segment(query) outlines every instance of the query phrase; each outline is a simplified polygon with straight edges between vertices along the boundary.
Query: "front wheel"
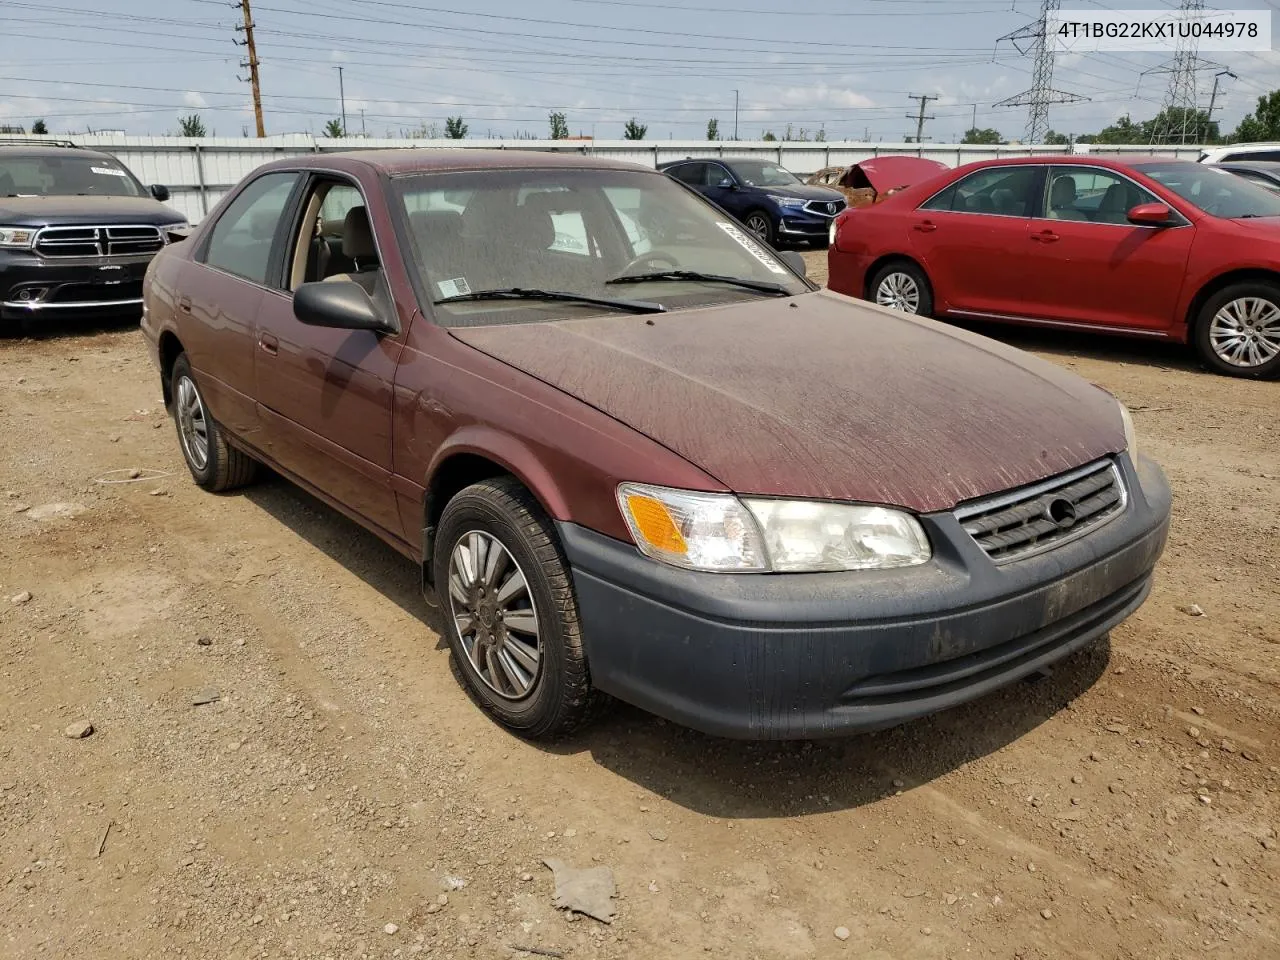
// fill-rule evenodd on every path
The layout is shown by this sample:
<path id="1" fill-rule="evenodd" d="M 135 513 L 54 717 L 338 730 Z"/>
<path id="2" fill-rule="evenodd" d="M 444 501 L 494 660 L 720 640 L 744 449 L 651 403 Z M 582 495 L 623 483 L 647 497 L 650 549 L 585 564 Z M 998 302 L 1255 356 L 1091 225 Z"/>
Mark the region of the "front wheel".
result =
<path id="1" fill-rule="evenodd" d="M 222 427 L 211 416 L 191 370 L 187 357 L 184 352 L 175 361 L 171 377 L 171 388 L 173 400 L 173 414 L 184 459 L 196 483 L 209 492 L 224 492 L 250 483 L 256 476 L 258 465 L 254 459 L 227 443 Z"/>
<path id="2" fill-rule="evenodd" d="M 886 265 L 875 274 L 870 285 L 871 300 L 883 307 L 922 316 L 931 316 L 933 307 L 931 290 L 928 280 L 923 271 L 916 264 L 906 261 L 898 261 Z"/>
<path id="3" fill-rule="evenodd" d="M 513 478 L 500 478 L 476 483 L 457 494 L 445 507 L 437 533 L 434 552 L 435 580 L 447 621 L 449 644 L 467 688 L 486 711 L 514 732 L 534 739 L 569 733 L 586 719 L 595 701 L 582 642 L 577 605 L 567 565 L 550 522 L 534 498 Z"/>
<path id="4" fill-rule="evenodd" d="M 1208 299 L 1200 311 L 1193 333 L 1194 344 L 1205 363 L 1216 372 L 1235 377 L 1268 379 L 1280 376 L 1280 286 L 1265 282 L 1246 282 L 1229 286 Z"/>
<path id="5" fill-rule="evenodd" d="M 768 245 L 772 246 L 774 242 L 774 228 L 771 219 L 765 212 L 757 210 L 749 213 L 744 222 L 749 232 Z"/>

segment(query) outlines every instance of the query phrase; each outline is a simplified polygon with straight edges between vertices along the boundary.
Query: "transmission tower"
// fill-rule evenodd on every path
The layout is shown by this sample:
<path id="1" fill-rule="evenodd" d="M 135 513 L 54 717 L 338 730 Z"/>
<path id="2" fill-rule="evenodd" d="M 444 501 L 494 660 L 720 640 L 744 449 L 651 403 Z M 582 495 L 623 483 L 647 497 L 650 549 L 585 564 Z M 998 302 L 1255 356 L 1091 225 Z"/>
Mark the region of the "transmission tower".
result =
<path id="1" fill-rule="evenodd" d="M 1033 86 L 1028 90 L 999 102 L 995 106 L 1025 106 L 1029 108 L 1025 142 L 1031 144 L 1040 143 L 1049 130 L 1048 119 L 1049 106 L 1053 104 L 1080 102 L 1089 99 L 1079 95 L 1054 89 L 1052 84 L 1054 60 L 1053 40 L 1047 36 L 1047 23 L 1061 5 L 1061 0 L 1042 0 L 1039 20 L 1000 38 L 998 42 L 1008 41 L 1023 55 L 1031 54 L 1034 58 Z M 1031 41 L 1027 50 L 1022 46 L 1024 41 Z"/>
<path id="2" fill-rule="evenodd" d="M 1198 38 L 1193 31 L 1188 31 L 1188 36 L 1179 36 L 1173 59 L 1147 72 L 1169 74 L 1169 82 L 1156 123 L 1152 124 L 1150 144 L 1196 143 L 1201 139 L 1197 89 L 1197 74 L 1203 70 L 1220 66 L 1206 63 L 1198 56 Z M 1190 20 L 1202 14 L 1205 7 L 1204 0 L 1182 0 L 1179 11 Z"/>

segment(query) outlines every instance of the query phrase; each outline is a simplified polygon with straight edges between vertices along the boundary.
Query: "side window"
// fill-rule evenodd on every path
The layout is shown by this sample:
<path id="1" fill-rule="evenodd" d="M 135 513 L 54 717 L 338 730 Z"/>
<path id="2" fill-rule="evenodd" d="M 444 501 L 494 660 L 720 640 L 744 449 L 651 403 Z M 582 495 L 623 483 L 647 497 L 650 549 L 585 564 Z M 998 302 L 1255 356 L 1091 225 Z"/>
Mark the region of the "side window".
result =
<path id="1" fill-rule="evenodd" d="M 719 186 L 722 181 L 730 178 L 730 173 L 726 168 L 717 163 L 706 163 L 706 184 L 709 186 Z"/>
<path id="2" fill-rule="evenodd" d="M 303 283 L 342 279 L 361 283 L 370 292 L 374 292 L 380 272 L 376 249 L 363 195 L 353 184 L 345 181 L 322 179 L 310 190 L 299 230 L 293 246 L 290 289 L 295 289 Z"/>
<path id="3" fill-rule="evenodd" d="M 271 173 L 263 176 L 251 183 L 229 206 L 212 229 L 203 259 L 207 264 L 257 283 L 266 283 L 273 244 L 282 215 L 298 179 L 297 173 Z"/>
<path id="4" fill-rule="evenodd" d="M 1241 161 L 1273 161 L 1280 160 L 1280 151 L 1270 150 L 1268 151 L 1253 151 L 1230 154 L 1222 158 L 1220 162 Z"/>
<path id="5" fill-rule="evenodd" d="M 705 186 L 707 163 L 687 163 L 674 168 L 672 172 L 675 178 L 691 186 Z"/>
<path id="6" fill-rule="evenodd" d="M 967 212 L 1016 217 L 1031 217 L 1037 212 L 1037 186 L 1039 182 L 1039 168 L 1028 166 L 999 166 L 976 171 L 932 197 L 920 209 L 926 210 Z"/>
<path id="7" fill-rule="evenodd" d="M 1127 212 L 1138 204 L 1158 202 L 1156 197 L 1118 174 L 1097 168 L 1054 167 L 1050 170 L 1049 193 L 1046 216 L 1050 219 L 1123 225 L 1128 225 Z"/>

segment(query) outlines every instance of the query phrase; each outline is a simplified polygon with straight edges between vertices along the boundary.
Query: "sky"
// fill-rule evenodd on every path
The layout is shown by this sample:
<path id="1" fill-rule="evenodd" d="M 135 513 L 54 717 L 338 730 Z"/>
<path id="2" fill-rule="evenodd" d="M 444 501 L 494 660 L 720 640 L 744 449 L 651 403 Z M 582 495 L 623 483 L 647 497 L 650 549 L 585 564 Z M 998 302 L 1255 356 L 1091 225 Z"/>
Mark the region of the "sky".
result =
<path id="1" fill-rule="evenodd" d="M 391 137 L 442 127 L 446 116 L 462 115 L 472 137 L 547 136 L 550 111 L 564 112 L 571 134 L 618 140 L 629 118 L 647 126 L 647 139 L 703 139 L 712 117 L 727 140 L 737 127 L 740 139 L 823 130 L 827 139 L 900 141 L 915 131 L 916 95 L 929 95 L 925 137 L 940 142 L 957 141 L 974 122 L 1014 140 L 1023 136 L 1027 108 L 994 106 L 1031 86 L 1032 60 L 1002 38 L 1037 19 L 1038 0 L 483 0 L 252 0 L 267 134 L 319 132 L 341 112 L 339 65 L 349 133 Z M 238 137 L 255 130 L 245 59 L 240 4 L 229 0 L 0 0 L 0 124 L 23 125 L 43 117 L 52 133 L 121 130 L 134 136 L 177 133 L 181 115 L 198 111 L 211 135 Z M 1140 121 L 1158 112 L 1169 76 L 1152 72 L 1168 55 L 1106 53 L 1057 56 L 1053 86 L 1089 99 L 1050 108 L 1051 128 L 1077 135 L 1096 131 L 1127 112 Z M 1216 69 L 1229 68 L 1239 79 L 1223 77 L 1214 117 L 1230 130 L 1264 93 L 1280 87 L 1280 55 L 1274 51 L 1207 55 L 1198 95 L 1206 107 Z M 1067 9 L 1168 9 L 1174 0 L 1064 0 Z M 1208 0 L 1210 9 L 1280 8 L 1263 0 Z"/>

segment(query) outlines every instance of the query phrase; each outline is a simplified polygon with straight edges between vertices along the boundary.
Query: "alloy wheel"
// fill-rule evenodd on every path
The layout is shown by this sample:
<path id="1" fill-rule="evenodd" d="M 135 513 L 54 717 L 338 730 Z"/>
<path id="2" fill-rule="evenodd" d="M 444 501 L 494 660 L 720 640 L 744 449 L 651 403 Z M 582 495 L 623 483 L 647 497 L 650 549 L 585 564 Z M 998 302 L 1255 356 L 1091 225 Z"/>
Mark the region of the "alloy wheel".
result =
<path id="1" fill-rule="evenodd" d="M 749 231 L 758 238 L 762 240 L 768 240 L 770 227 L 769 222 L 762 214 L 752 214 L 746 221 L 746 225 Z"/>
<path id="2" fill-rule="evenodd" d="M 470 664 L 485 685 L 504 699 L 519 700 L 531 693 L 539 676 L 541 663 L 541 646 L 538 619 L 526 577 L 514 557 L 499 540 L 485 532 L 473 530 L 466 533 L 457 541 L 450 555 L 448 583 L 450 610 L 457 633 Z"/>
<path id="3" fill-rule="evenodd" d="M 877 288 L 875 298 L 877 304 L 892 309 L 910 313 L 918 313 L 920 302 L 920 289 L 914 278 L 903 272 L 892 272 L 884 277 Z"/>
<path id="4" fill-rule="evenodd" d="M 1242 297 L 1224 304 L 1211 319 L 1209 330 L 1209 342 L 1216 356 L 1226 363 L 1241 368 L 1259 367 L 1280 355 L 1280 307 L 1271 301 L 1260 297 Z"/>
<path id="5" fill-rule="evenodd" d="M 185 454 L 195 470 L 204 470 L 208 462 L 209 452 L 208 424 L 205 409 L 198 391 L 193 381 L 187 376 L 180 376 L 177 385 L 176 409 L 180 440 Z"/>

